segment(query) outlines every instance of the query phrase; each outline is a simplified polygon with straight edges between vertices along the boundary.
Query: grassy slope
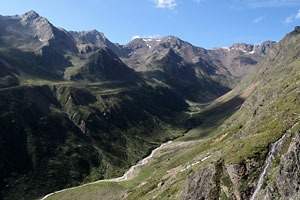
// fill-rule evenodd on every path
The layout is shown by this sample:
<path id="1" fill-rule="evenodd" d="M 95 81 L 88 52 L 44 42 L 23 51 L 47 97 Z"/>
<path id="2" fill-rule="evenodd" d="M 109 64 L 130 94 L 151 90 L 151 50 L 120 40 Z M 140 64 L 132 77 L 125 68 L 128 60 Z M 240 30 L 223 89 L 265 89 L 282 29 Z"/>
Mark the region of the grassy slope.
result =
<path id="1" fill-rule="evenodd" d="M 35 197 L 49 190 L 49 188 L 59 188 L 59 185 L 78 184 L 89 172 L 89 167 L 96 167 L 100 162 L 101 157 L 96 153 L 77 128 L 66 116 L 59 108 L 57 100 L 52 96 L 49 88 L 46 86 L 42 87 L 17 87 L 13 89 L 3 89 L 0 91 L 1 101 L 1 111 L 0 120 L 1 128 L 0 135 L 2 143 L 1 148 L 1 157 L 3 162 L 1 168 L 1 199 L 18 199 Z M 64 155 L 69 155 L 65 159 Z"/>

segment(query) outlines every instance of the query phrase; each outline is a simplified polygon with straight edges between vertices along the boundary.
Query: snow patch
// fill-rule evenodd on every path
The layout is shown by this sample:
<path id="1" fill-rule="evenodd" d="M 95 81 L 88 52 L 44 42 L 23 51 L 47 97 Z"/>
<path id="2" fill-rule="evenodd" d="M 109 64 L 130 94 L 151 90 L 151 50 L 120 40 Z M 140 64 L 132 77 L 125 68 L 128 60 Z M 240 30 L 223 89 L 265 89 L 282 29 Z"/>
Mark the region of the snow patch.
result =
<path id="1" fill-rule="evenodd" d="M 250 52 L 248 53 L 250 54 L 254 54 L 255 53 L 254 49 Z"/>
<path id="2" fill-rule="evenodd" d="M 247 51 L 242 49 L 237 49 L 245 53 L 249 53 Z"/>
<path id="3" fill-rule="evenodd" d="M 145 42 L 153 41 L 153 39 L 149 38 L 145 39 L 142 40 Z"/>
<path id="4" fill-rule="evenodd" d="M 229 51 L 232 50 L 228 47 L 223 47 L 221 48 L 227 51 Z"/>
<path id="5" fill-rule="evenodd" d="M 213 155 L 209 155 L 203 158 L 199 161 L 196 161 L 192 163 L 187 165 L 179 171 L 182 172 L 200 163 L 201 162 L 202 162 L 211 157 Z"/>

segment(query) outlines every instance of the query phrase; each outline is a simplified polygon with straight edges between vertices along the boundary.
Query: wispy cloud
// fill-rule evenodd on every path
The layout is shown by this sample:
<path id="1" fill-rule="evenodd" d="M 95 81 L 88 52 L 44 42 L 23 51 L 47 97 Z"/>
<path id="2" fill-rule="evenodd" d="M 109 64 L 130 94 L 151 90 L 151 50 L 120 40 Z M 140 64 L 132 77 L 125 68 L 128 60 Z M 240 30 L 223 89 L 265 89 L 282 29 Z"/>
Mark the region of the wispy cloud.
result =
<path id="1" fill-rule="evenodd" d="M 287 17 L 284 21 L 284 23 L 288 24 L 292 22 L 293 22 L 294 16 L 291 16 Z"/>
<path id="2" fill-rule="evenodd" d="M 300 9 L 299 9 L 297 14 L 295 18 L 298 19 L 300 19 Z"/>
<path id="3" fill-rule="evenodd" d="M 203 0 L 192 0 L 197 3 L 203 2 Z"/>
<path id="4" fill-rule="evenodd" d="M 153 3 L 154 1 L 156 7 L 159 8 L 163 8 L 174 9 L 177 5 L 177 1 L 175 0 L 153 0 Z"/>
<path id="5" fill-rule="evenodd" d="M 253 23 L 259 23 L 260 22 L 264 19 L 261 15 L 261 17 L 259 17 L 253 20 Z"/>
<path id="6" fill-rule="evenodd" d="M 152 34 L 154 35 L 143 35 L 142 37 L 138 35 L 133 36 L 131 40 L 142 38 L 146 38 L 153 39 L 160 38 L 160 35 L 156 34 Z"/>
<path id="7" fill-rule="evenodd" d="M 298 0 L 246 0 L 245 3 L 246 5 L 251 7 L 254 8 L 271 7 L 288 7 L 300 5 L 300 1 Z"/>
<path id="8" fill-rule="evenodd" d="M 283 19 L 283 23 L 289 24 L 295 21 L 300 19 L 300 9 L 299 9 L 297 14 L 292 15 L 288 17 L 284 20 Z"/>

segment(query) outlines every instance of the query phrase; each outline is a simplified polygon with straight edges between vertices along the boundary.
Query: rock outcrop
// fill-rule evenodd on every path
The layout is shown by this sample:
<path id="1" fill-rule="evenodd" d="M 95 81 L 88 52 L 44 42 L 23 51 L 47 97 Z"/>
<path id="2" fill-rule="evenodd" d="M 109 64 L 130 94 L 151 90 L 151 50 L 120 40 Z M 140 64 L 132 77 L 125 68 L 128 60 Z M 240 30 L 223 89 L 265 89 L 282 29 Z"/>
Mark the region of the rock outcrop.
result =
<path id="1" fill-rule="evenodd" d="M 194 173 L 193 173 L 188 177 L 184 190 L 183 200 L 191 200 L 195 199 L 202 200 L 211 199 L 211 194 L 213 190 L 217 185 L 215 181 L 214 180 L 214 176 L 216 172 L 215 166 L 213 165 L 209 165 L 207 166 L 202 168 L 198 171 Z"/>
<path id="2" fill-rule="evenodd" d="M 296 134 L 296 135 L 290 144 L 287 152 L 280 157 L 280 162 L 278 166 L 274 168 L 269 172 L 266 180 L 265 181 L 265 188 L 258 194 L 258 199 L 268 200 L 275 199 L 287 200 L 294 199 L 300 199 L 300 130 Z"/>

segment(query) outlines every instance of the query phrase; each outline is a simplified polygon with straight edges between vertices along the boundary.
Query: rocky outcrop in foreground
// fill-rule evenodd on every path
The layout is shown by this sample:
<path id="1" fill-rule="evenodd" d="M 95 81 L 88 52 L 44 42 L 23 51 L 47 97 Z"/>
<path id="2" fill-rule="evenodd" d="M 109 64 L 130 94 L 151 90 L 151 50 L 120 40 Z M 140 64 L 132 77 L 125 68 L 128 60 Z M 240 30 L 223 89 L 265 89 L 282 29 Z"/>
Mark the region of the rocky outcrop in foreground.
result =
<path id="1" fill-rule="evenodd" d="M 210 164 L 189 175 L 183 193 L 183 200 L 210 199 L 228 199 L 245 200 L 249 199 L 257 185 L 258 176 L 254 176 L 253 180 L 248 178 L 260 170 L 256 163 L 250 162 L 245 165 L 239 164 L 227 164 L 217 163 L 216 165 Z M 296 135 L 292 140 L 290 136 L 281 141 L 276 150 L 275 155 L 275 159 L 268 170 L 263 182 L 261 189 L 255 199 L 269 200 L 274 199 L 288 200 L 293 199 L 299 199 L 300 195 L 299 191 L 300 181 L 300 131 L 297 131 Z M 285 147 L 288 148 L 287 152 L 281 155 L 279 154 L 285 151 Z M 291 141 L 289 145 L 287 144 Z"/>

